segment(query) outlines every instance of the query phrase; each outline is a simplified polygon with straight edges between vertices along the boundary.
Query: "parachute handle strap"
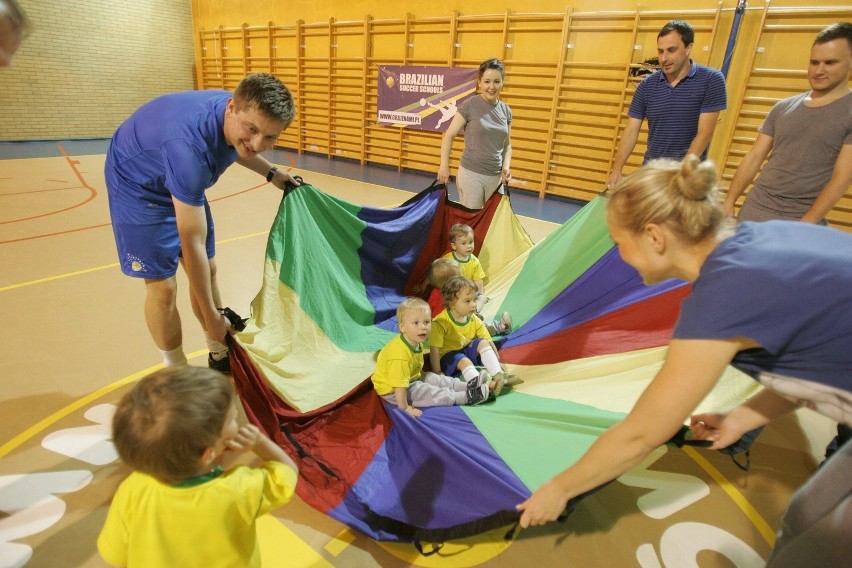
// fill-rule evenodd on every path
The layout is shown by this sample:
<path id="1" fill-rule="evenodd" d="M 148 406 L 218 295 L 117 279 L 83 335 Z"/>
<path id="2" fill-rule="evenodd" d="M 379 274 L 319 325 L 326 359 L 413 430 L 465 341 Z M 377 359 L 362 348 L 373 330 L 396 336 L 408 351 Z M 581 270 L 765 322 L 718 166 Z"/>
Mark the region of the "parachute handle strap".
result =
<path id="1" fill-rule="evenodd" d="M 423 556 L 428 556 L 438 553 L 443 547 L 445 543 L 436 544 L 432 544 L 432 549 L 428 551 L 425 551 L 423 542 L 419 540 L 414 540 L 413 543 L 418 552 Z M 504 540 L 509 541 L 513 540 L 515 534 L 520 528 L 519 522 L 512 524 L 504 535 Z M 566 519 L 570 511 L 567 511 L 564 515 Z M 564 521 L 564 518 L 560 517 L 560 522 Z"/>
<path id="2" fill-rule="evenodd" d="M 298 187 L 298 186 L 287 180 L 284 185 L 282 198 Z M 293 178 L 300 184 L 304 184 L 305 182 L 301 176 L 294 176 Z"/>
<path id="3" fill-rule="evenodd" d="M 413 543 L 418 552 L 424 557 L 433 555 L 440 551 L 444 545 L 443 543 L 431 544 L 433 548 L 428 551 L 424 551 L 424 546 L 422 542 L 418 540 L 414 540 Z"/>
<path id="4" fill-rule="evenodd" d="M 730 455 L 733 462 L 737 467 L 743 471 L 748 472 L 750 469 L 750 450 L 746 449 L 744 452 L 744 462 L 742 463 L 738 460 L 735 454 Z"/>
<path id="5" fill-rule="evenodd" d="M 295 439 L 287 426 L 281 423 L 280 428 L 296 451 L 301 460 L 305 460 L 309 458 L 317 464 L 324 473 L 339 480 L 341 479 L 338 475 L 327 466 L 315 458 L 304 449 Z"/>

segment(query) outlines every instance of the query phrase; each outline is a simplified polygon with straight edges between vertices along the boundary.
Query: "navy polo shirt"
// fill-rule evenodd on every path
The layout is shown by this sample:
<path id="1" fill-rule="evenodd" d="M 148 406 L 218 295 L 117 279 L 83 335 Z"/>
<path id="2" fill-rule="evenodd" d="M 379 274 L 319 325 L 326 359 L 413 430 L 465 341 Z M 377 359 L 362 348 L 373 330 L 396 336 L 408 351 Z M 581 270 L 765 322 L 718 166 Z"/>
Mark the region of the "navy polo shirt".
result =
<path id="1" fill-rule="evenodd" d="M 638 85 L 629 109 L 628 116 L 642 120 L 648 118 L 649 129 L 648 144 L 643 163 L 658 158 L 683 159 L 697 133 L 699 114 L 720 111 L 727 108 L 727 101 L 724 76 L 717 70 L 697 64 L 690 60 L 691 66 L 690 72 L 675 87 L 671 86 L 662 70 L 658 70 L 646 78 Z M 707 149 L 701 155 L 702 160 L 706 158 Z"/>

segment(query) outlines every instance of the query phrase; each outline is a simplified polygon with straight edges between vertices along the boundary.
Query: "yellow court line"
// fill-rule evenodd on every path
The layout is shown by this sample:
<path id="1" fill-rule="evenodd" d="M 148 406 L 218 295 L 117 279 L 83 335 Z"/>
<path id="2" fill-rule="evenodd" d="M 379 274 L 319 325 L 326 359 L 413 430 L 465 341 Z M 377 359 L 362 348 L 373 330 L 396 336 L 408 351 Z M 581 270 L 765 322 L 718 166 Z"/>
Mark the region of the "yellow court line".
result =
<path id="1" fill-rule="evenodd" d="M 119 263 L 115 263 L 73 272 L 53 276 L 7 286 L 3 287 L 0 287 L 0 292 L 2 292 L 14 289 L 48 282 L 75 276 L 106 269 L 118 267 Z"/>
<path id="2" fill-rule="evenodd" d="M 714 466 L 693 448 L 685 446 L 681 449 L 688 455 L 703 469 L 707 472 L 728 495 L 757 529 L 770 547 L 774 546 L 776 538 L 776 534 L 769 524 L 740 491 Z"/>
<path id="3" fill-rule="evenodd" d="M 39 284 L 53 281 L 98 271 L 120 267 L 119 263 L 114 263 L 62 274 L 7 286 L 0 288 L 0 292 L 4 292 L 10 290 Z M 222 240 L 216 242 L 216 246 L 268 234 L 268 230 Z"/>
<path id="4" fill-rule="evenodd" d="M 30 427 L 0 446 L 0 458 L 5 456 L 28 440 L 54 424 L 63 418 L 103 396 L 137 380 L 163 367 L 162 363 L 138 372 L 106 386 L 79 399 L 47 417 Z M 186 358 L 191 359 L 205 354 L 209 351 L 205 349 L 188 354 Z"/>

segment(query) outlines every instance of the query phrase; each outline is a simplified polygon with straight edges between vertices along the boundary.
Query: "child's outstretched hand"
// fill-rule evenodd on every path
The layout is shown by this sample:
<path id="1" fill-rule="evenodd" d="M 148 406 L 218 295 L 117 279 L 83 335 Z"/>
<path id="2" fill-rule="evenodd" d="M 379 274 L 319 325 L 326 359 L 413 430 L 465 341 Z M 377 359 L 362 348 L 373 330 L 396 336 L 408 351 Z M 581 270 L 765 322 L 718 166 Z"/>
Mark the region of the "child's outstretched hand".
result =
<path id="1" fill-rule="evenodd" d="M 259 442 L 265 437 L 257 427 L 251 424 L 247 424 L 239 428 L 234 437 L 229 439 L 224 442 L 227 448 L 236 452 L 240 452 L 253 451 Z"/>
<path id="2" fill-rule="evenodd" d="M 404 411 L 409 415 L 415 418 L 419 417 L 422 415 L 422 411 L 419 409 L 413 406 L 407 406 Z"/>

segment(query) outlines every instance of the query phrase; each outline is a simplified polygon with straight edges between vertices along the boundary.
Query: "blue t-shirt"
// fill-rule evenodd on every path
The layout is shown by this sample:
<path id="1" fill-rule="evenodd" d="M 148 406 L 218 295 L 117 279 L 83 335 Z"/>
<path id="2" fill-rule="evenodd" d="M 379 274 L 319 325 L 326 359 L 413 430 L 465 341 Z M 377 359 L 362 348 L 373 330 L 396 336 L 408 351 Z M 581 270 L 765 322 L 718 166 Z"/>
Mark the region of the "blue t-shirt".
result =
<path id="1" fill-rule="evenodd" d="M 852 392 L 852 235 L 835 229 L 792 221 L 770 221 L 762 223 L 742 222 L 733 236 L 721 242 L 707 258 L 693 287 L 692 295 L 684 300 L 674 334 L 676 339 L 730 339 L 738 336 L 751 338 L 763 347 L 739 352 L 732 361 L 733 366 L 755 377 L 763 371 L 810 381 Z"/>
<path id="2" fill-rule="evenodd" d="M 727 102 L 724 76 L 717 70 L 691 62 L 690 72 L 675 87 L 671 86 L 662 70 L 656 71 L 641 82 L 637 87 L 628 112 L 628 116 L 641 120 L 647 118 L 649 127 L 648 144 L 643 163 L 659 158 L 683 159 L 698 131 L 698 121 L 700 114 L 720 111 L 727 108 Z M 706 159 L 707 151 L 706 147 L 702 152 L 701 159 Z"/>
<path id="3" fill-rule="evenodd" d="M 227 102 L 233 96 L 227 91 L 204 90 L 182 92 L 164 95 L 145 104 L 130 116 L 117 130 L 113 136 L 107 153 L 105 173 L 110 190 L 111 199 L 116 199 L 119 207 L 113 208 L 113 214 L 132 213 L 133 209 L 145 208 L 149 213 L 161 209 L 173 211 L 172 196 L 189 205 L 200 206 L 204 204 L 204 193 L 238 157 L 236 151 L 226 143 L 224 135 L 224 118 Z"/>

